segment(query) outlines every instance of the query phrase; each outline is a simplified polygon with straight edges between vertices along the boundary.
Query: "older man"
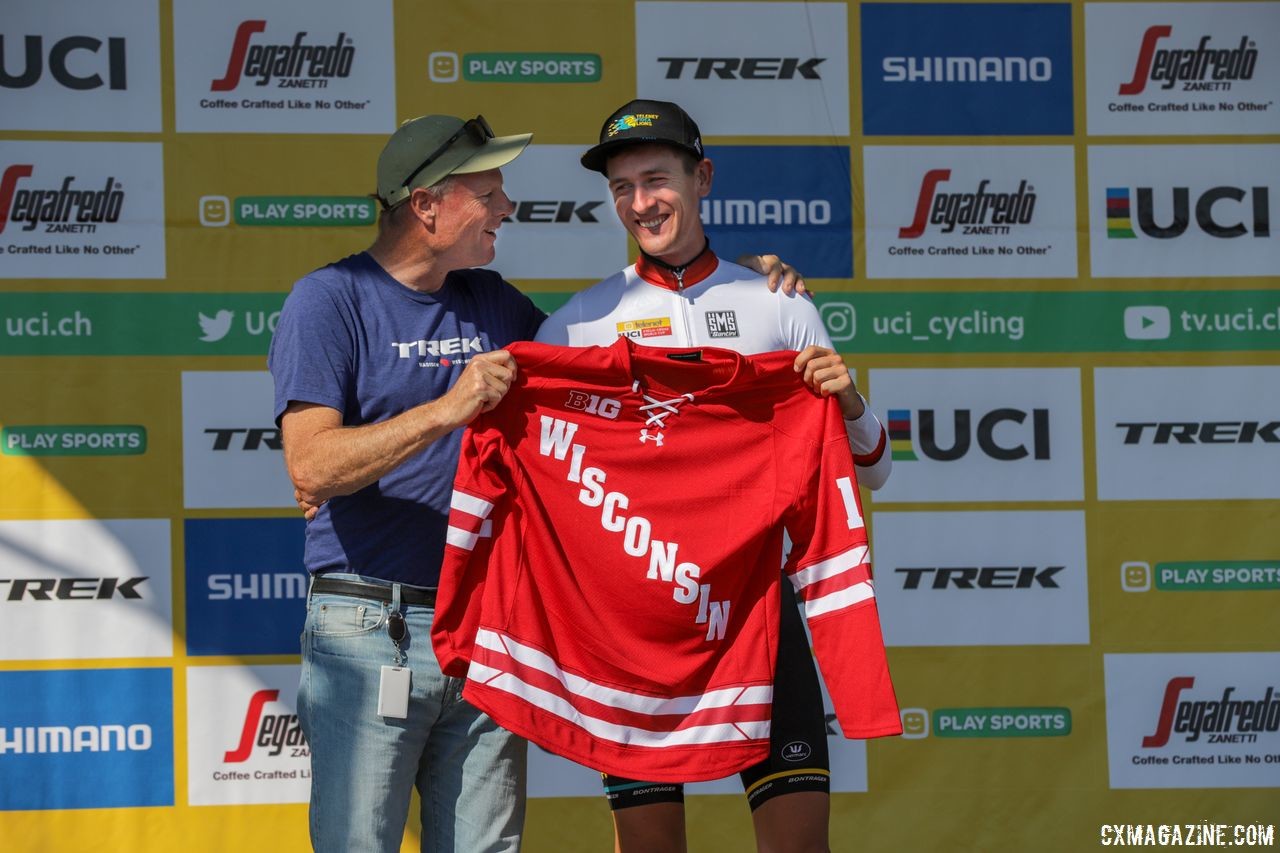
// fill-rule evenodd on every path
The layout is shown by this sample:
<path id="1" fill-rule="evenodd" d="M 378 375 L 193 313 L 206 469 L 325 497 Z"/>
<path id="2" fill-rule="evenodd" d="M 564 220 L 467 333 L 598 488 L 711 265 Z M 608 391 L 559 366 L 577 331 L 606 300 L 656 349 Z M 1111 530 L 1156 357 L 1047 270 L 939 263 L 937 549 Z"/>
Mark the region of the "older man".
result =
<path id="1" fill-rule="evenodd" d="M 303 637 L 299 716 L 312 752 L 311 839 L 319 851 L 399 851 L 412 790 L 416 785 L 422 798 L 423 849 L 477 851 L 516 850 L 523 819 L 525 744 L 461 699 L 459 681 L 442 676 L 428 640 L 460 433 L 459 428 L 503 399 L 517 367 L 502 346 L 532 337 L 545 315 L 496 273 L 473 268 L 493 261 L 496 230 L 514 207 L 503 191 L 500 169 L 525 149 L 531 135 L 495 137 L 485 120 L 427 116 L 405 123 L 389 138 L 377 162 L 377 191 L 384 209 L 373 246 L 301 278 L 287 299 L 272 344 L 268 363 L 275 379 L 275 414 L 282 427 L 288 471 L 303 504 L 319 508 L 307 527 L 305 564 L 313 576 Z"/>

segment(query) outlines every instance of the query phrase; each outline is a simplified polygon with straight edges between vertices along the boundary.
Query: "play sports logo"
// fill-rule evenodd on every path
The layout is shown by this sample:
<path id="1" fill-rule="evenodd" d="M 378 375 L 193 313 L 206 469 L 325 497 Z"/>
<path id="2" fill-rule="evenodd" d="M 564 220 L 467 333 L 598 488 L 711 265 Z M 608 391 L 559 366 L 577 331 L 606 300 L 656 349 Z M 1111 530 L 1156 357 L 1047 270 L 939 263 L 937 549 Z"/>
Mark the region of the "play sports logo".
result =
<path id="1" fill-rule="evenodd" d="M 599 81 L 602 76 L 603 61 L 599 54 L 588 53 L 540 52 L 487 52 L 459 54 L 451 51 L 436 51 L 429 54 L 427 64 L 429 80 L 438 83 L 451 83 L 462 79 L 469 82 L 490 83 L 586 83 Z"/>
<path id="2" fill-rule="evenodd" d="M 391 2 L 379 0 L 354 6 L 330 0 L 272 8 L 269 14 L 251 0 L 232 0 L 218 5 L 190 0 L 174 0 L 176 118 L 179 131 L 220 132 L 337 133 L 384 133 L 394 128 L 394 61 Z"/>
<path id="3" fill-rule="evenodd" d="M 1262 134 L 1280 131 L 1280 107 L 1276 104 L 1280 83 L 1280 2 L 1244 3 L 1086 3 L 1085 10 L 1088 72 L 1087 78 L 1089 133 L 1094 134 Z"/>

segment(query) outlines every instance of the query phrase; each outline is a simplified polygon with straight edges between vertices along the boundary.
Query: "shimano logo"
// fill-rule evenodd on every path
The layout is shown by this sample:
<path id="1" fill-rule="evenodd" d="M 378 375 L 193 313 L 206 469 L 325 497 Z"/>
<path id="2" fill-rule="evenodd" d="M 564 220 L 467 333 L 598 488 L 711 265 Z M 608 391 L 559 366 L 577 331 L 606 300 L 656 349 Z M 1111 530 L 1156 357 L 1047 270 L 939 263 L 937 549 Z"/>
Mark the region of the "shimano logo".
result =
<path id="1" fill-rule="evenodd" d="M 504 218 L 503 222 L 536 223 L 568 223 L 576 220 L 585 223 L 599 223 L 593 212 L 603 205 L 604 201 L 596 200 L 580 202 L 569 200 L 563 201 L 524 201 L 514 202 L 516 209 L 511 216 Z"/>
<path id="2" fill-rule="evenodd" d="M 1049 57 L 919 57 L 885 57 L 882 62 L 883 80 L 890 83 L 907 82 L 1047 82 L 1053 79 L 1052 62 Z"/>
<path id="3" fill-rule="evenodd" d="M 243 450 L 250 451 L 265 449 L 281 451 L 283 447 L 279 428 L 206 428 L 203 433 L 215 436 L 211 449 L 215 451 Z M 237 442 L 237 446 L 233 448 L 232 443 L 242 433 L 244 438 Z"/>
<path id="4" fill-rule="evenodd" d="M 700 208 L 702 222 L 706 225 L 823 225 L 830 223 L 832 216 L 831 203 L 824 199 L 805 200 L 799 199 L 703 199 Z"/>
<path id="5" fill-rule="evenodd" d="M 103 600 L 118 597 L 124 599 L 138 600 L 144 597 L 137 587 L 149 577 L 142 576 L 127 578 L 112 577 L 100 578 L 72 577 L 56 578 L 0 578 L 0 592 L 5 584 L 10 585 L 4 599 L 8 601 Z"/>
<path id="6" fill-rule="evenodd" d="M 1037 196 L 1024 178 L 1020 182 L 1016 191 L 1007 193 L 987 192 L 992 180 L 984 178 L 979 182 L 975 193 L 949 193 L 936 191 L 938 184 L 949 180 L 952 172 L 948 169 L 932 169 L 925 174 L 919 191 L 913 223 L 899 230 L 899 239 L 913 239 L 924 235 L 927 224 L 942 225 L 941 233 L 953 233 L 959 225 L 963 234 L 1009 234 L 1011 225 L 1029 225 L 1033 217 Z"/>
<path id="7" fill-rule="evenodd" d="M 117 724 L 104 725 L 0 727 L 0 755 L 76 753 L 83 752 L 111 752 L 146 751 L 151 748 L 153 738 L 151 726 L 144 724 L 123 725 Z"/>
<path id="8" fill-rule="evenodd" d="M 690 78 L 696 80 L 718 79 L 729 80 L 788 80 L 797 78 L 815 80 L 822 79 L 817 68 L 826 58 L 816 57 L 806 59 L 796 58 L 741 58 L 657 57 L 658 62 L 667 64 L 665 79 L 684 79 L 686 69 L 690 69 Z"/>
<path id="9" fill-rule="evenodd" d="M 1167 25 L 1153 25 L 1144 32 L 1131 80 L 1119 87 L 1119 95 L 1137 95 L 1144 91 L 1149 81 L 1158 83 L 1162 89 L 1169 90 L 1182 83 L 1182 91 L 1229 91 L 1233 81 L 1252 80 L 1258 59 L 1258 52 L 1254 42 L 1246 35 L 1242 35 L 1239 44 L 1232 48 L 1217 49 L 1210 46 L 1211 36 L 1201 35 L 1196 48 L 1157 48 L 1160 39 L 1172 37 L 1172 27 Z"/>
<path id="10" fill-rule="evenodd" d="M 114 223 L 119 221 L 125 196 L 121 186 L 114 177 L 108 177 L 100 190 L 80 190 L 71 186 L 78 179 L 74 176 L 65 176 L 58 189 L 18 189 L 18 181 L 32 176 L 34 169 L 33 164 L 9 165 L 0 178 L 0 234 L 9 221 L 24 223 L 22 229 L 29 232 L 44 224 L 46 233 L 94 233 L 98 223 Z"/>
<path id="11" fill-rule="evenodd" d="M 306 598 L 307 586 L 307 577 L 299 573 L 276 574 L 272 573 L 248 574 L 228 574 L 210 574 L 207 583 L 209 592 L 208 599 L 212 601 L 235 600 L 256 600 L 301 599 Z"/>
<path id="12" fill-rule="evenodd" d="M 1145 422 L 1115 423 L 1116 428 L 1124 430 L 1124 444 L 1129 445 L 1148 443 L 1156 445 L 1179 444 L 1251 444 L 1256 441 L 1262 443 L 1280 443 L 1280 421 L 1263 422 L 1252 421 L 1248 422 Z"/>
<path id="13" fill-rule="evenodd" d="M 246 20 L 239 25 L 236 31 L 224 76 L 212 82 L 210 90 L 214 92 L 232 91 L 238 87 L 243 76 L 252 79 L 256 86 L 267 86 L 274 79 L 278 88 L 326 88 L 333 78 L 347 78 L 351 73 L 355 52 L 352 41 L 343 31 L 329 44 L 304 44 L 305 31 L 297 32 L 290 44 L 249 44 L 252 37 L 266 30 L 266 20 Z"/>
<path id="14" fill-rule="evenodd" d="M 991 567 L 921 567 L 895 568 L 895 573 L 903 575 L 903 590 L 914 590 L 922 588 L 921 584 L 928 578 L 932 578 L 927 587 L 936 590 L 951 588 L 970 590 L 977 589 L 1004 589 L 1059 588 L 1053 577 L 1066 566 L 1059 565 L 1040 568 L 1031 566 Z"/>
<path id="15" fill-rule="evenodd" d="M 439 340 L 420 340 L 406 343 L 394 342 L 390 345 L 398 351 L 398 357 L 402 359 L 462 355 L 473 352 L 478 353 L 483 351 L 480 337 L 454 338 Z"/>
<path id="16" fill-rule="evenodd" d="M 105 85 L 112 90 L 125 90 L 127 86 L 126 61 L 126 39 L 119 37 L 106 38 L 105 68 L 101 67 L 101 56 L 99 52 L 105 41 L 91 36 L 75 35 L 60 39 L 49 46 L 47 67 L 52 78 L 63 87 L 76 91 L 85 91 L 100 88 Z M 35 85 L 41 79 L 45 65 L 44 37 L 38 35 L 25 35 L 23 43 L 25 60 L 18 74 L 9 74 L 4 58 L 13 54 L 6 52 L 6 36 L 0 33 L 0 88 L 24 89 Z M 97 70 L 87 74 L 82 72 L 91 70 L 95 61 L 100 62 Z M 10 35 L 9 48 L 14 45 Z M 104 81 L 102 70 L 107 75 Z"/>

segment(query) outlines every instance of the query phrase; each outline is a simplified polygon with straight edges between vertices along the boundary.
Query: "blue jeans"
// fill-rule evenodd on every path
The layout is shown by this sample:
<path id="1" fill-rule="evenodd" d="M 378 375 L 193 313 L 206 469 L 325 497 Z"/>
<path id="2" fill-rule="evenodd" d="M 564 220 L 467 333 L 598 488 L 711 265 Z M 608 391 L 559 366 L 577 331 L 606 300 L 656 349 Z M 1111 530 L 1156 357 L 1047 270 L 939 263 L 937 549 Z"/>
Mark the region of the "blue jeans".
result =
<path id="1" fill-rule="evenodd" d="M 393 852 L 400 850 L 412 789 L 416 785 L 421 796 L 422 851 L 518 851 L 524 815 L 526 743 L 462 699 L 463 681 L 442 675 L 429 638 L 434 608 L 400 604 L 409 634 L 401 646 L 412 672 L 408 719 L 383 718 L 376 713 L 382 665 L 395 665 L 395 650 L 386 628 L 389 603 L 343 595 L 311 594 L 302 639 L 302 665 L 298 704 L 299 719 L 311 750 L 310 834 L 314 848 L 321 853 Z M 381 582 L 355 575 L 329 573 L 326 577 Z"/>

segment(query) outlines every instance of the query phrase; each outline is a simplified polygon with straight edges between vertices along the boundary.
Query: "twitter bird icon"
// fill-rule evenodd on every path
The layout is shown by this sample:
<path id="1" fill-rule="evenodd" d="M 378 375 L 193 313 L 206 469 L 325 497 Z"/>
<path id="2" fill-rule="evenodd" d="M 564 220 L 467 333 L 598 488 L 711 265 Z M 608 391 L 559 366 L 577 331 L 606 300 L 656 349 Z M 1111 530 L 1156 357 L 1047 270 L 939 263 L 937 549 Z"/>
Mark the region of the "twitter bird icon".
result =
<path id="1" fill-rule="evenodd" d="M 201 341 L 214 342 L 221 340 L 229 333 L 234 312 L 224 309 L 219 311 L 211 318 L 202 313 L 198 313 L 198 320 L 202 333 Z"/>

